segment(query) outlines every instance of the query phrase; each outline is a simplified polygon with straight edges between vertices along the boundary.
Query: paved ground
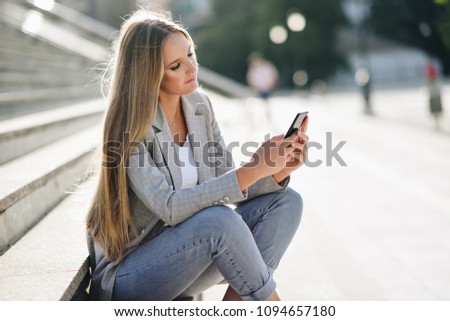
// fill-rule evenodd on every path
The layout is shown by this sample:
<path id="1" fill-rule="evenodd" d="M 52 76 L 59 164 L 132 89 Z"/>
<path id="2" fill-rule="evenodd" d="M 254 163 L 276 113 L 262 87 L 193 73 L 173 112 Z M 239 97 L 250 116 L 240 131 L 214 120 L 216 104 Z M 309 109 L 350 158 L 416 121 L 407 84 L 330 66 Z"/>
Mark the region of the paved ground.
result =
<path id="1" fill-rule="evenodd" d="M 319 96 L 295 94 L 275 97 L 270 100 L 270 121 L 267 120 L 263 105 L 257 100 L 231 100 L 211 94 L 216 114 L 227 142 L 262 141 L 267 133 L 284 133 L 296 112 L 306 110 L 310 112 L 309 136 L 311 140 L 321 144 L 323 149 L 310 149 L 309 161 L 324 160 L 320 166 L 304 167 L 293 175 L 291 185 L 303 195 L 305 206 L 301 227 L 275 275 L 281 297 L 285 300 L 450 300 L 450 116 L 450 84 L 443 87 L 444 108 L 448 108 L 439 133 L 434 131 L 434 123 L 428 113 L 426 91 L 421 87 L 388 89 L 376 91 L 373 98 L 375 117 L 362 115 L 362 99 L 357 92 L 339 91 Z M 347 141 L 338 153 L 348 166 L 341 166 L 334 158 L 330 166 L 326 165 L 327 132 L 332 133 L 328 143 L 333 148 L 341 141 Z M 216 286 L 205 293 L 204 300 L 221 300 L 225 286 Z M 238 149 L 233 149 L 237 162 L 245 159 Z"/>

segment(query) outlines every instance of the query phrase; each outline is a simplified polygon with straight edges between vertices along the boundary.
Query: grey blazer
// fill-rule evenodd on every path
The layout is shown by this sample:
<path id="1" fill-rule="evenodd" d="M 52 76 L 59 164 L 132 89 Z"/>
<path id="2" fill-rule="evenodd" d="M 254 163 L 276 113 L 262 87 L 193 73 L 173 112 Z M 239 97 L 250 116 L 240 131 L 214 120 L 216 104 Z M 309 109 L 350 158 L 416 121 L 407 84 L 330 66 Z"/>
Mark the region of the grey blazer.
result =
<path id="1" fill-rule="evenodd" d="M 284 190 L 288 184 L 289 178 L 279 184 L 269 177 L 260 180 L 244 192 L 241 192 L 231 156 L 224 143 L 209 100 L 203 93 L 197 91 L 190 95 L 182 97 L 182 106 L 185 117 L 189 137 L 198 173 L 198 185 L 192 188 L 180 189 L 182 176 L 175 152 L 173 139 L 162 109 L 158 106 L 154 121 L 145 138 L 132 151 L 127 170 L 129 189 L 130 208 L 135 225 L 140 233 L 127 244 L 126 255 L 145 242 L 151 241 L 164 225 L 175 226 L 206 207 L 237 203 L 268 193 Z M 116 271 L 120 261 L 109 262 L 100 246 L 94 241 L 88 239 L 88 244 L 93 272 L 90 293 L 92 299 L 111 300 Z"/>

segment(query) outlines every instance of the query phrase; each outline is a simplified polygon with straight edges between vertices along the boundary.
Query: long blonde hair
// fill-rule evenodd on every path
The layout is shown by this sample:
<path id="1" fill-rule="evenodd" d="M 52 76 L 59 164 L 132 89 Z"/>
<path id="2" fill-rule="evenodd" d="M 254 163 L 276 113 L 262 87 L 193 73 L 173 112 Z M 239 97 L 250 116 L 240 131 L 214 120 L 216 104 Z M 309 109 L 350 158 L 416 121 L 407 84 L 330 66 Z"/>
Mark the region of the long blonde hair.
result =
<path id="1" fill-rule="evenodd" d="M 169 34 L 175 32 L 182 32 L 192 43 L 192 40 L 186 30 L 172 21 L 170 14 L 162 12 L 157 14 L 143 10 L 139 10 L 130 16 L 122 25 L 118 41 L 118 45 L 106 71 L 104 78 L 107 84 L 108 107 L 104 118 L 101 163 L 97 188 L 86 220 L 86 225 L 89 236 L 99 243 L 108 259 L 112 261 L 122 258 L 126 249 L 126 245 L 135 234 L 136 230 L 130 213 L 126 169 L 134 142 L 142 141 L 153 121 L 158 105 L 159 90 L 164 71 L 163 56 L 163 44 Z"/>

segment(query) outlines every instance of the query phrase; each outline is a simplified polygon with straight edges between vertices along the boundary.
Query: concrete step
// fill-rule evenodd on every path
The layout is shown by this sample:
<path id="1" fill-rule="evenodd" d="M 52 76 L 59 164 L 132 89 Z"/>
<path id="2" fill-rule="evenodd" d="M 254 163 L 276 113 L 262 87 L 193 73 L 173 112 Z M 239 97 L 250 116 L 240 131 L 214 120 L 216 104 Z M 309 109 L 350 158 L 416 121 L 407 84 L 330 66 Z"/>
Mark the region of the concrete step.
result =
<path id="1" fill-rule="evenodd" d="M 10 107 L 29 102 L 43 102 L 51 100 L 76 98 L 85 97 L 93 97 L 93 88 L 86 87 L 82 86 L 71 86 L 69 87 L 63 87 L 39 89 L 35 89 L 27 91 L 9 92 L 4 93 L 0 93 L 0 114 L 7 113 Z"/>
<path id="2" fill-rule="evenodd" d="M 2 45 L 0 48 L 0 56 L 3 57 L 13 59 L 31 59 L 37 61 L 57 61 L 63 59 L 68 62 L 71 61 L 82 64 L 87 61 L 81 57 L 67 52 L 62 50 L 56 51 L 48 51 L 47 48 L 41 48 L 34 43 L 28 44 L 25 43 L 20 45 L 19 44 L 11 45 Z"/>
<path id="3" fill-rule="evenodd" d="M 13 26 L 4 21 L 6 19 L 0 18 L 0 38 L 4 47 L 17 47 L 24 46 L 25 48 L 32 46 L 41 52 L 57 53 L 61 53 L 61 51 L 65 51 L 64 48 L 57 47 L 52 45 L 52 44 L 35 37 L 28 33 L 24 32 L 24 29 Z"/>
<path id="4" fill-rule="evenodd" d="M 16 29 L 13 28 L 6 24 L 0 22 L 0 42 L 2 45 L 0 48 L 0 55 L 5 58 L 38 59 L 49 61 L 55 60 L 60 61 L 62 57 L 68 61 L 71 60 L 86 62 L 90 62 L 90 60 L 86 60 L 83 56 L 77 55 L 60 47 L 55 46 L 47 42 Z"/>
<path id="5" fill-rule="evenodd" d="M 9 26 L 2 23 L 0 23 L 0 42 L 3 44 L 1 49 L 8 48 L 16 48 L 21 50 L 26 51 L 32 50 L 40 54 L 48 53 L 51 55 L 60 54 L 64 51 L 57 47 L 52 46 L 45 42 L 31 36 L 18 30 L 11 29 L 11 31 L 5 31 L 4 28 L 10 28 Z"/>
<path id="6" fill-rule="evenodd" d="M 65 107 L 72 104 L 84 102 L 95 99 L 94 95 L 86 97 L 77 97 L 57 99 L 42 101 L 37 100 L 36 102 L 30 101 L 26 103 L 22 103 L 18 105 L 0 108 L 0 121 L 2 121 L 14 118 L 33 114 Z"/>
<path id="7" fill-rule="evenodd" d="M 2 47 L 23 47 L 24 49 L 32 47 L 40 51 L 45 52 L 47 51 L 51 53 L 60 53 L 62 49 L 51 45 L 46 42 L 36 38 L 28 34 L 23 32 L 20 28 L 14 28 L 9 25 L 3 21 L 0 16 L 0 40 L 2 44 Z"/>
<path id="8" fill-rule="evenodd" d="M 80 73 L 68 73 L 59 75 L 56 78 L 54 73 L 42 72 L 0 72 L 0 90 L 5 93 L 7 88 L 20 88 L 27 89 L 38 88 L 39 86 L 46 87 L 57 87 L 73 85 L 78 85 L 87 83 L 88 79 L 87 75 L 83 75 Z"/>
<path id="9" fill-rule="evenodd" d="M 28 301 L 35 300 L 50 300 L 48 301 L 85 299 L 82 292 L 88 284 L 89 270 L 89 265 L 84 226 L 84 220 L 92 193 L 92 184 L 82 184 L 84 185 L 68 196 L 60 203 L 43 219 L 8 251 L 0 257 L 0 300 Z"/>
<path id="10" fill-rule="evenodd" d="M 66 107 L 51 110 L 6 120 L 0 122 L 0 149 L 2 152 L 0 155 L 0 165 L 19 157 L 48 144 L 85 128 L 91 125 L 99 123 L 105 107 L 104 101 L 100 99 L 73 104 Z"/>
<path id="11" fill-rule="evenodd" d="M 55 72 L 21 72 L 11 71 L 1 72 L 0 70 L 0 94 L 14 92 L 26 92 L 41 89 L 81 86 L 93 83 L 93 77 L 87 74 L 87 71 L 83 75 L 80 71 L 76 72 L 57 71 Z"/>
<path id="12" fill-rule="evenodd" d="M 82 30 L 87 33 L 92 37 L 95 36 L 101 40 L 110 39 L 112 35 L 116 30 L 116 29 L 107 24 L 83 14 L 80 12 L 56 2 L 52 6 L 50 10 L 46 8 L 44 10 L 39 3 L 35 1 L 27 0 L 24 5 L 40 12 L 46 16 L 50 16 L 59 21 L 63 21 L 67 24 L 74 26 L 78 31 Z"/>
<path id="13" fill-rule="evenodd" d="M 64 72 L 68 71 L 72 72 L 76 71 L 80 73 L 83 68 L 94 66 L 94 62 L 92 65 L 81 64 L 80 62 L 68 60 L 66 64 L 63 56 L 56 60 L 45 60 L 37 61 L 31 58 L 24 59 L 20 59 L 12 56 L 2 57 L 0 54 L 0 70 L 19 71 L 28 71 L 35 72 L 41 70 L 51 70 L 55 71 Z"/>
<path id="14" fill-rule="evenodd" d="M 95 41 L 87 39 L 77 33 L 75 28 L 70 29 L 66 26 L 63 26 L 43 15 L 39 12 L 22 7 L 21 5 L 13 2 L 6 1 L 0 3 L 1 9 L 4 13 L 0 18 L 7 24 L 14 28 L 20 29 L 36 38 L 44 40 L 56 46 L 84 57 L 94 62 L 104 61 L 105 55 L 105 48 L 104 44 L 99 44 Z"/>
<path id="15" fill-rule="evenodd" d="M 2 184 L 0 188 L 0 253 L 4 252 L 38 222 L 51 209 L 60 202 L 72 185 L 85 176 L 92 159 L 92 150 L 97 147 L 100 134 L 100 125 L 94 125 L 78 133 L 39 149 L 0 167 L 0 177 L 2 177 Z"/>

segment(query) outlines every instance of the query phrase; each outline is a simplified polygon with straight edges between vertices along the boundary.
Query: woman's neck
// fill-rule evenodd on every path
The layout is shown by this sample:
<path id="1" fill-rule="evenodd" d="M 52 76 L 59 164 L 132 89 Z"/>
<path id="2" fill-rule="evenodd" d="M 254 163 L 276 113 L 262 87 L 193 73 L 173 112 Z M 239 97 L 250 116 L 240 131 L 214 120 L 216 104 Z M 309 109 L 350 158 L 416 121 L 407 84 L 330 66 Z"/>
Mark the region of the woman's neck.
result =
<path id="1" fill-rule="evenodd" d="M 159 99 L 159 101 L 165 113 L 165 114 L 169 116 L 174 114 L 176 112 L 177 108 L 180 108 L 180 96 L 178 95 L 168 95 L 160 94 Z"/>
<path id="2" fill-rule="evenodd" d="M 174 142 L 180 146 L 183 146 L 184 142 L 186 141 L 187 129 L 183 114 L 181 108 L 181 100 L 180 96 L 171 96 L 159 95 L 159 101 L 161 105 L 174 140 Z"/>

